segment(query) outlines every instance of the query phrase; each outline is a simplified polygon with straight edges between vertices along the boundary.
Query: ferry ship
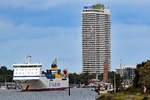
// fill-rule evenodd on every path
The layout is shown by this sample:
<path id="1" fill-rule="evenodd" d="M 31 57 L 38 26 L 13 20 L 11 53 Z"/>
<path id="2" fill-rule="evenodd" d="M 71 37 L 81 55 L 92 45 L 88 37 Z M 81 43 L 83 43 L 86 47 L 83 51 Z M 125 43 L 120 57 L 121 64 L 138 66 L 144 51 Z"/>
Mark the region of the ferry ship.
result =
<path id="1" fill-rule="evenodd" d="M 13 64 L 14 72 L 13 76 L 13 80 L 16 82 L 17 86 L 19 86 L 20 87 L 22 91 L 49 91 L 64 90 L 69 87 L 69 80 L 67 75 L 67 71 L 65 68 L 62 73 L 61 71 L 58 67 L 56 63 L 56 61 L 52 63 L 51 67 L 52 68 L 45 71 L 47 72 L 42 72 L 42 64 L 33 64 L 29 63 L 29 60 L 26 60 L 28 61 L 24 64 Z M 27 59 L 30 59 L 31 55 L 30 57 L 27 57 Z"/>

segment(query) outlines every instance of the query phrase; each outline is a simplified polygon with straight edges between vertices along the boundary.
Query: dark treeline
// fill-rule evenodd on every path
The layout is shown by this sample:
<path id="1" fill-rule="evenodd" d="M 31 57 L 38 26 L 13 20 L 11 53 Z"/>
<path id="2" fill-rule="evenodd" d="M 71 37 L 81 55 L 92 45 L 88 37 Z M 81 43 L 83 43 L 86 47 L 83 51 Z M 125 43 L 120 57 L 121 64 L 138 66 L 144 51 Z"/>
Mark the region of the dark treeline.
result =
<path id="1" fill-rule="evenodd" d="M 150 93 L 150 60 L 145 61 L 147 62 L 142 62 L 141 64 L 137 64 L 137 66 L 135 67 L 137 67 L 135 71 L 135 77 L 133 81 L 133 86 L 130 87 L 125 90 L 128 92 L 134 93 L 132 92 L 139 93 L 137 92 L 143 93 L 144 87 L 144 85 L 147 89 L 147 93 Z"/>
<path id="2" fill-rule="evenodd" d="M 73 73 L 74 74 L 69 74 L 69 83 L 72 84 L 86 84 L 87 85 L 89 80 L 94 79 L 96 76 L 96 74 L 92 74 L 86 73 L 79 74 Z"/>
<path id="3" fill-rule="evenodd" d="M 12 82 L 13 75 L 13 71 L 9 69 L 8 70 L 6 66 L 1 66 L 0 71 L 0 82 L 5 82 L 5 78 L 7 82 Z"/>
<path id="4" fill-rule="evenodd" d="M 89 81 L 89 80 L 94 79 L 96 79 L 96 74 L 83 73 L 79 74 L 73 73 L 71 74 L 69 74 L 69 83 L 72 84 L 83 84 L 88 85 Z M 120 74 L 116 74 L 115 72 L 109 72 L 108 75 L 108 82 L 114 84 L 114 76 L 115 74 L 116 82 L 116 88 L 117 90 L 122 87 L 121 82 L 122 84 L 122 77 L 121 79 Z M 98 78 L 101 82 L 103 79 L 103 74 L 99 74 L 101 75 L 98 75 Z"/>
<path id="5" fill-rule="evenodd" d="M 145 62 L 140 63 L 142 64 L 137 64 L 137 68 L 135 72 L 135 76 L 133 86 L 136 88 L 143 88 L 145 85 L 149 90 L 150 88 L 150 60 L 149 60 Z"/>

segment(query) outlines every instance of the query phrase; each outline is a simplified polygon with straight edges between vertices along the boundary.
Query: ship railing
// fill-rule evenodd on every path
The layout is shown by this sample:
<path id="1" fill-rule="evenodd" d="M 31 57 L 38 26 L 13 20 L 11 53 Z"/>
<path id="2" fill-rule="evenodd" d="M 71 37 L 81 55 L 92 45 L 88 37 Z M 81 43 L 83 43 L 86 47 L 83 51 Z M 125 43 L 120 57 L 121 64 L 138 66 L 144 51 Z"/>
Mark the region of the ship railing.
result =
<path id="1" fill-rule="evenodd" d="M 46 75 L 45 74 L 41 74 L 41 77 L 46 77 Z"/>

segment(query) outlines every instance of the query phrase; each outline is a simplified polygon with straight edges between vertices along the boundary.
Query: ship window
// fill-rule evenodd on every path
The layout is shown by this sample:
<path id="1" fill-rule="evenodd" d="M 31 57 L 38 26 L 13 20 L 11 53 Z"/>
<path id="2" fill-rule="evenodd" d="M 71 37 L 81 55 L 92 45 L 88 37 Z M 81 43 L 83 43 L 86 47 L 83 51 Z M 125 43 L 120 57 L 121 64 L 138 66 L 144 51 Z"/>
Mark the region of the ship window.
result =
<path id="1" fill-rule="evenodd" d="M 42 65 L 34 65 L 26 66 L 20 65 L 22 66 L 17 65 L 13 66 L 13 67 L 17 68 L 15 67 L 42 67 Z"/>

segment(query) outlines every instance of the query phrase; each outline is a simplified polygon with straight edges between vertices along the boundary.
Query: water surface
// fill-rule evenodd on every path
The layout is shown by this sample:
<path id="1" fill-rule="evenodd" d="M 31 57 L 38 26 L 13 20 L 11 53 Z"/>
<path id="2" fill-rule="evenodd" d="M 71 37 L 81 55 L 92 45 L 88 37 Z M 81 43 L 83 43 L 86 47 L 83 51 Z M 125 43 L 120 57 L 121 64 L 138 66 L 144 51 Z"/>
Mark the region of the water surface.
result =
<path id="1" fill-rule="evenodd" d="M 15 90 L 0 90 L 0 100 L 95 100 L 95 99 L 98 95 L 94 91 L 90 91 L 92 90 L 88 88 L 72 88 L 71 90 L 71 94 L 69 97 L 68 92 L 68 90 L 62 91 L 50 91 L 34 92 L 22 92 Z"/>

